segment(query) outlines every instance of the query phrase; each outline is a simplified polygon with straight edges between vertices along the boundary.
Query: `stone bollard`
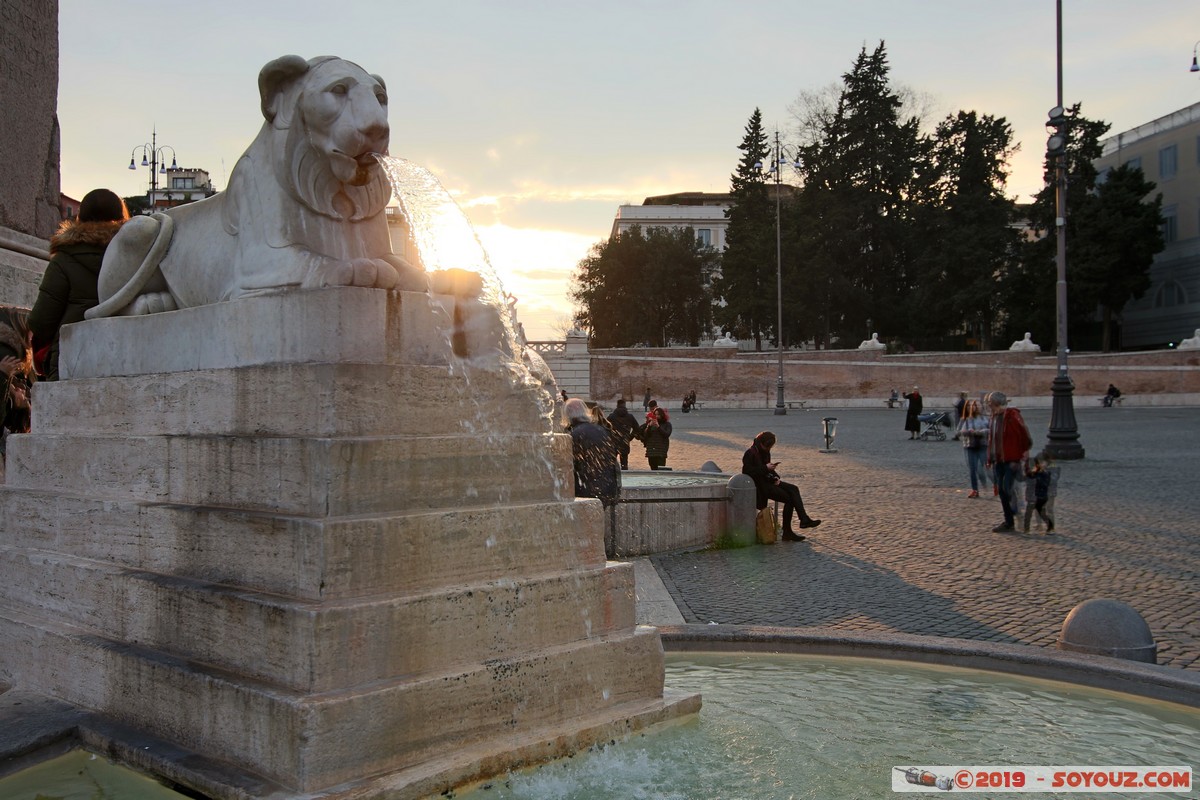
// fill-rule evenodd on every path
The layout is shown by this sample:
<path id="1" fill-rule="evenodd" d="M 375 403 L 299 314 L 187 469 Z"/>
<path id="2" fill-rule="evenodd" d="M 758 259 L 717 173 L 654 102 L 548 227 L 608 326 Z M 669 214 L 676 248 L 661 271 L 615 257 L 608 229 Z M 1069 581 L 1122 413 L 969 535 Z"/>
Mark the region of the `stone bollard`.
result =
<path id="1" fill-rule="evenodd" d="M 739 545 L 752 545 L 757 541 L 755 524 L 756 514 L 756 489 L 753 479 L 744 474 L 735 474 L 728 482 L 730 501 L 726 539 Z"/>
<path id="2" fill-rule="evenodd" d="M 1157 647 L 1149 627 L 1139 613 L 1132 607 L 1122 602 L 1110 599 L 1090 599 L 1078 605 L 1070 611 L 1063 623 L 1056 647 L 1061 650 L 1096 654 L 1154 664 L 1157 658 Z"/>

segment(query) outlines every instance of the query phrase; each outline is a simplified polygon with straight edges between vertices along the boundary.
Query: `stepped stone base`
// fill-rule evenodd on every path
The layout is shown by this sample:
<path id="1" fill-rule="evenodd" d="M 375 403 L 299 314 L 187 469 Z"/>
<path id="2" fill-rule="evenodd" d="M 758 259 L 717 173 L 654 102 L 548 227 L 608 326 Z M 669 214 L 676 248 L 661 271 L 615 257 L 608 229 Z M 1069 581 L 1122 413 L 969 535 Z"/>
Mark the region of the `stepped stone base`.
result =
<path id="1" fill-rule="evenodd" d="M 553 433 L 552 402 L 539 380 L 529 374 L 497 313 L 477 303 L 363 288 L 282 293 L 147 317 L 102 319 L 71 326 L 63 340 L 64 381 L 35 387 L 33 433 L 10 439 L 7 483 L 0 498 L 0 681 L 90 711 L 86 735 L 120 756 L 215 797 L 420 797 L 696 711 L 700 699 L 665 692 L 658 631 L 635 626 L 632 569 L 605 561 L 599 502 L 571 498 L 570 437 Z M 134 751 L 128 732 L 160 742 L 160 757 Z"/>

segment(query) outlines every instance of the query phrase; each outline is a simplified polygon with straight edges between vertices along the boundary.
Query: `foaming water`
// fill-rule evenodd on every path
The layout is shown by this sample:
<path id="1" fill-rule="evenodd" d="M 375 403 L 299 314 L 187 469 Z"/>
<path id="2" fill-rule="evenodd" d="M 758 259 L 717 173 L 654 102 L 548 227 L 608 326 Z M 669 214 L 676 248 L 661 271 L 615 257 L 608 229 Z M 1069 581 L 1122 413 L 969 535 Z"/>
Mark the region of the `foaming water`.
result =
<path id="1" fill-rule="evenodd" d="M 962 669 L 860 659 L 785 655 L 679 654 L 667 656 L 666 684 L 674 689 L 703 693 L 704 704 L 697 720 L 556 762 L 536 770 L 507 776 L 459 797 L 517 800 L 595 800 L 633 798 L 731 800 L 890 797 L 893 767 L 927 765 L 1200 765 L 1200 711 L 1072 685 Z"/>

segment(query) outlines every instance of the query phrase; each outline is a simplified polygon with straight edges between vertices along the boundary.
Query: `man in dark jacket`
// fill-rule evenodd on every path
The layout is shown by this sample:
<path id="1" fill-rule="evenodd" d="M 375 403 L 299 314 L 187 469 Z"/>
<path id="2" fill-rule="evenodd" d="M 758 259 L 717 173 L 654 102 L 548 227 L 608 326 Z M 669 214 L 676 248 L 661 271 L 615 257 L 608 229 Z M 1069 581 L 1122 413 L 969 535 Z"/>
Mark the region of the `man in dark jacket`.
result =
<path id="1" fill-rule="evenodd" d="M 1016 476 L 1032 445 L 1032 438 L 1019 410 L 1008 407 L 1007 396 L 1001 392 L 992 392 L 988 397 L 988 404 L 992 417 L 989 433 L 987 459 L 993 469 L 995 486 L 1001 501 L 1004 521 L 993 529 L 994 532 L 1013 532 L 1015 528 L 1015 513 L 1013 494 Z"/>
<path id="2" fill-rule="evenodd" d="M 109 243 L 128 218 L 128 212 L 121 198 L 107 189 L 97 189 L 88 193 L 81 202 L 77 219 L 64 221 L 51 239 L 51 258 L 41 281 L 37 298 L 29 314 L 28 323 L 33 333 L 33 348 L 35 353 L 43 353 L 41 369 L 44 380 L 58 380 L 59 334 L 62 325 L 83 321 L 85 311 L 98 304 L 97 282 L 104 254 Z"/>
<path id="3" fill-rule="evenodd" d="M 617 438 L 616 444 L 618 451 L 621 469 L 627 470 L 630 451 L 630 443 L 638 426 L 637 419 L 628 411 L 625 399 L 618 399 L 616 409 L 607 418 L 615 433 Z"/>
<path id="4" fill-rule="evenodd" d="M 605 506 L 615 505 L 619 496 L 620 484 L 620 472 L 615 438 L 609 430 L 590 421 L 590 414 L 586 403 L 580 398 L 571 398 L 565 403 L 564 410 L 572 440 L 575 496 L 599 498 Z"/>

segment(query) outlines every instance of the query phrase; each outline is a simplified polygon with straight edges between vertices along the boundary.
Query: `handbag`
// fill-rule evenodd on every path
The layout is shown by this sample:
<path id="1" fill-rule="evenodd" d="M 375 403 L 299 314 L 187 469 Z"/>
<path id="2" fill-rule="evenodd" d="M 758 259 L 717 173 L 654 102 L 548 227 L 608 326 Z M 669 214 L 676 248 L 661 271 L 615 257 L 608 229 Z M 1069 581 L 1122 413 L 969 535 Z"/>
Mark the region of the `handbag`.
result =
<path id="1" fill-rule="evenodd" d="M 776 527 L 775 517 L 770 507 L 765 507 L 757 512 L 756 523 L 756 529 L 757 539 L 760 544 L 772 544 L 776 543 L 778 531 Z"/>

